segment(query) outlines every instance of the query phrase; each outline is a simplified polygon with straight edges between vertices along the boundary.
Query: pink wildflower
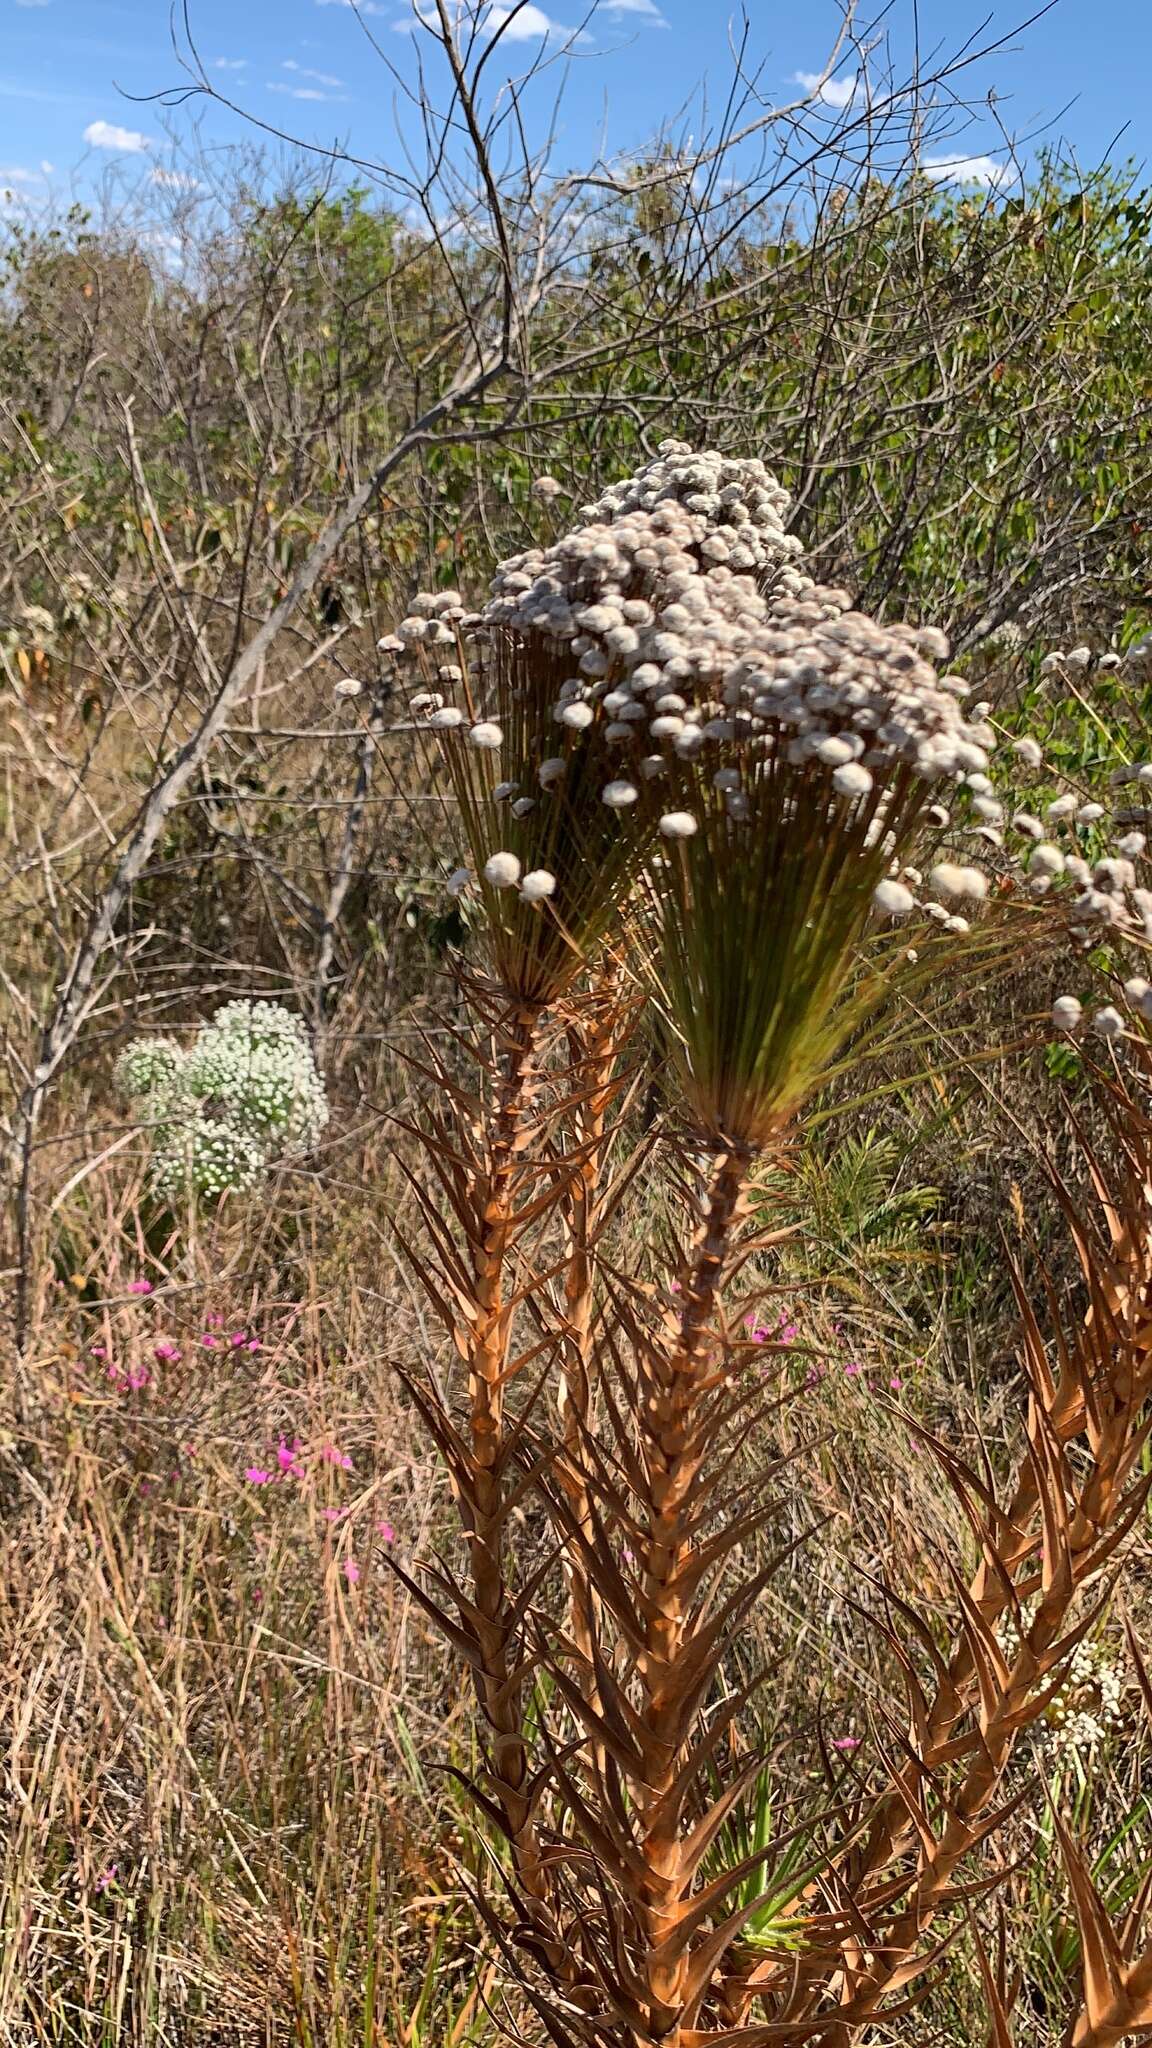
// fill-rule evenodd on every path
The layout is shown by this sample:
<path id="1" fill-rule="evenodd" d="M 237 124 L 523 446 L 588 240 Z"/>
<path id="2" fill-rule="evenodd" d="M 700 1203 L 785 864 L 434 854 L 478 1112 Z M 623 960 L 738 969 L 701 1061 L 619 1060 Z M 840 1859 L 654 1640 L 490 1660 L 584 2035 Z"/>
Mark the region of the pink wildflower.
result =
<path id="1" fill-rule="evenodd" d="M 249 1338 L 245 1347 L 248 1352 L 253 1353 L 260 1351 L 262 1347 L 259 1338 Z"/>
<path id="2" fill-rule="evenodd" d="M 860 1738 L 848 1735 L 835 1738 L 831 1744 L 834 1749 L 841 1752 L 852 1752 L 859 1746 Z"/>
<path id="3" fill-rule="evenodd" d="M 269 1483 L 274 1476 L 269 1470 L 255 1466 L 250 1466 L 243 1471 L 245 1479 L 255 1485 L 263 1485 Z"/>
<path id="4" fill-rule="evenodd" d="M 99 1893 L 105 1893 L 114 1886 L 118 1873 L 118 1867 L 117 1863 L 112 1863 L 98 1876 L 95 1882 L 95 1890 Z"/>
<path id="5" fill-rule="evenodd" d="M 899 1374 L 893 1373 L 889 1380 L 889 1385 L 892 1390 L 899 1391 L 903 1388 L 903 1380 Z"/>
<path id="6" fill-rule="evenodd" d="M 386 1545 L 392 1544 L 395 1539 L 395 1532 L 393 1526 L 386 1520 L 376 1521 L 375 1528 Z"/>
<path id="7" fill-rule="evenodd" d="M 244 1347 L 247 1341 L 247 1331 L 238 1331 L 233 1334 L 230 1341 L 233 1348 L 240 1348 Z"/>
<path id="8" fill-rule="evenodd" d="M 350 1471 L 354 1469 L 352 1460 L 348 1454 L 342 1453 L 329 1443 L 322 1447 L 321 1456 L 327 1462 L 345 1471 Z"/>
<path id="9" fill-rule="evenodd" d="M 858 1376 L 862 1370 L 861 1363 L 857 1360 L 851 1360 L 845 1364 L 844 1370 L 847 1377 L 852 1377 Z"/>
<path id="10" fill-rule="evenodd" d="M 218 1340 L 214 1335 L 209 1332 L 205 1332 L 200 1339 L 203 1347 L 210 1350 L 216 1348 Z"/>
<path id="11" fill-rule="evenodd" d="M 290 1477 L 299 1478 L 304 1476 L 303 1468 L 298 1464 L 297 1459 L 300 1448 L 299 1440 L 294 1438 L 290 1447 L 281 1436 L 277 1453 L 277 1461 L 281 1473 Z"/>
<path id="12" fill-rule="evenodd" d="M 126 1380 L 128 1388 L 132 1391 L 140 1391 L 151 1383 L 151 1374 L 145 1367 L 129 1368 Z"/>
<path id="13" fill-rule="evenodd" d="M 102 1344 L 95 1344 L 90 1347 L 90 1354 L 93 1358 L 104 1359 L 108 1357 L 108 1351 L 106 1346 Z"/>
<path id="14" fill-rule="evenodd" d="M 145 1278 L 139 1278 L 128 1283 L 127 1292 L 132 1295 L 146 1296 L 153 1292 L 153 1283 Z"/>
<path id="15" fill-rule="evenodd" d="M 322 1517 L 326 1522 L 335 1523 L 345 1519 L 350 1510 L 346 1505 L 342 1507 L 329 1507 L 322 1510 Z"/>
<path id="16" fill-rule="evenodd" d="M 179 1346 L 170 1340 L 162 1340 L 154 1346 L 154 1356 L 160 1363 L 178 1363 L 182 1358 L 182 1352 Z"/>
<path id="17" fill-rule="evenodd" d="M 344 1574 L 349 1585 L 358 1584 L 361 1578 L 361 1569 L 355 1560 L 349 1557 L 344 1560 L 343 1567 Z"/>
<path id="18" fill-rule="evenodd" d="M 223 1327 L 224 1321 L 223 1315 L 218 1313 L 213 1312 L 208 1314 L 205 1319 L 208 1328 L 210 1329 Z"/>

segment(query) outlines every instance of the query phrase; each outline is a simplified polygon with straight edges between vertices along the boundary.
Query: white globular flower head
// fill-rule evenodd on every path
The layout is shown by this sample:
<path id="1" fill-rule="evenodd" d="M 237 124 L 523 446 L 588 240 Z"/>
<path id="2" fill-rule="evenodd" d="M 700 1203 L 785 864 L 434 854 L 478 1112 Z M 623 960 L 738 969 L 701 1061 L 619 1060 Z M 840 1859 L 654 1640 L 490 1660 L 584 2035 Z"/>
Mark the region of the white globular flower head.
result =
<path id="1" fill-rule="evenodd" d="M 911 889 L 896 879 L 884 879 L 873 890 L 872 901 L 873 909 L 878 916 L 895 920 L 901 920 L 909 916 L 915 908 L 915 898 Z"/>
<path id="2" fill-rule="evenodd" d="M 490 856 L 485 864 L 484 871 L 485 878 L 491 886 L 500 889 L 515 887 L 519 883 L 521 874 L 521 862 L 517 856 L 507 851 L 499 851 Z"/>
<path id="3" fill-rule="evenodd" d="M 1147 1021 L 1152 1021 L 1152 987 L 1143 976 L 1133 976 L 1125 981 L 1123 990 L 1126 1002 L 1135 1012 Z"/>
<path id="4" fill-rule="evenodd" d="M 548 870 L 538 869 L 525 873 L 520 884 L 520 896 L 522 900 L 531 903 L 538 903 L 553 895 L 556 887 L 556 879 Z"/>
<path id="5" fill-rule="evenodd" d="M 190 1196 L 213 1197 L 258 1186 L 274 1166 L 305 1157 L 313 1149 L 328 1122 L 329 1109 L 303 1021 L 278 1005 L 263 1001 L 237 1001 L 223 1006 L 188 1051 L 162 1040 L 145 1040 L 128 1049 L 117 1065 L 117 1077 L 141 1119 L 152 1128 L 153 1146 L 150 1174 L 156 1191 L 169 1200 Z"/>
<path id="6" fill-rule="evenodd" d="M 480 750 L 495 751 L 502 747 L 504 735 L 500 725 L 490 721 L 481 721 L 471 727 L 469 734 L 469 740 L 472 746 Z"/>
<path id="7" fill-rule="evenodd" d="M 1028 870 L 1030 874 L 1053 877 L 1063 874 L 1066 865 L 1065 856 L 1059 848 L 1047 843 L 1041 843 L 1034 846 L 1028 858 Z"/>
<path id="8" fill-rule="evenodd" d="M 694 836 L 698 828 L 697 820 L 691 813 L 681 811 L 665 813 L 660 819 L 658 829 L 662 836 L 671 840 L 684 840 Z"/>
<path id="9" fill-rule="evenodd" d="M 870 770 L 855 762 L 847 762 L 835 768 L 832 777 L 833 786 L 839 794 L 851 798 L 862 797 L 869 793 L 873 785 L 873 778 Z"/>
<path id="10" fill-rule="evenodd" d="M 936 894 L 944 898 L 966 898 L 981 899 L 987 894 L 988 884 L 987 878 L 981 870 L 944 861 L 933 868 L 929 877 L 930 883 Z"/>
<path id="11" fill-rule="evenodd" d="M 1083 1015 L 1082 1005 L 1076 997 L 1066 994 L 1055 999 L 1052 1006 L 1052 1022 L 1056 1030 L 1069 1035 L 1075 1033 L 1081 1026 Z"/>

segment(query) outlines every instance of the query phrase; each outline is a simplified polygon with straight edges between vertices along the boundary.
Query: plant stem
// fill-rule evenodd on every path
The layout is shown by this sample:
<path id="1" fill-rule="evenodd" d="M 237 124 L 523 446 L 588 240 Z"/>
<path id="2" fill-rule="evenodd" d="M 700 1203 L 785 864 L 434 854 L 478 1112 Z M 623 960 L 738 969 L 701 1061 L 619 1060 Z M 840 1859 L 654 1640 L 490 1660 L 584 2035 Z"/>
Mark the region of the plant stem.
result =
<path id="1" fill-rule="evenodd" d="M 715 1310 L 733 1238 L 742 1217 L 749 1155 L 735 1149 L 722 1154 L 712 1174 L 704 1220 L 696 1236 L 685 1276 L 678 1337 L 666 1351 L 654 1346 L 649 1363 L 649 1383 L 639 1418 L 648 1497 L 639 1559 L 645 1592 L 646 1635 L 640 1662 L 642 1779 L 635 1789 L 639 1820 L 638 1843 L 645 1868 L 641 1913 L 646 1952 L 638 1959 L 647 1995 L 648 2030 L 642 2047 L 679 2048 L 689 1956 L 686 1947 L 666 1948 L 688 1907 L 692 1873 L 683 1859 L 679 1809 L 674 1789 L 691 1723 L 699 1673 L 691 1653 L 703 1619 L 685 1598 L 686 1571 L 693 1554 L 691 1515 L 695 1484 L 707 1451 L 709 1400 L 717 1385 Z"/>
<path id="2" fill-rule="evenodd" d="M 508 1484 L 504 1394 L 513 1314 L 507 1302 L 506 1271 L 515 1222 L 517 1166 L 528 1140 L 534 1057 L 540 1018 L 538 1010 L 519 1009 L 509 1018 L 483 1184 L 478 1193 L 479 1228 L 472 1247 L 475 1300 L 467 1347 L 472 1497 L 465 1505 L 480 1665 L 477 1694 L 492 1736 L 491 1779 L 507 1828 L 516 1873 L 529 1900 L 544 1900 L 545 1886 L 529 1786 L 530 1772 L 523 1726 L 523 1678 L 516 1649 L 514 1611 L 505 1573 Z"/>
<path id="3" fill-rule="evenodd" d="M 576 1164 L 567 1192 L 568 1265 L 565 1280 L 566 1341 L 561 1361 L 559 1400 L 565 1451 L 560 1477 L 571 1502 L 573 1516 L 586 1541 L 592 1536 L 591 1500 L 587 1467 L 587 1437 L 594 1420 L 593 1351 L 594 1283 L 592 1248 L 598 1230 L 597 1196 L 608 1107 L 612 1099 L 612 1076 L 626 1022 L 622 1017 L 616 988 L 609 986 L 604 1003 L 587 1024 L 573 1023 L 567 1035 L 577 1101 L 573 1117 Z M 582 1548 L 572 1543 L 565 1548 L 564 1570 L 568 1593 L 568 1634 L 585 1674 L 586 1696 L 598 1706 L 593 1649 L 597 1631 L 596 1605 Z"/>

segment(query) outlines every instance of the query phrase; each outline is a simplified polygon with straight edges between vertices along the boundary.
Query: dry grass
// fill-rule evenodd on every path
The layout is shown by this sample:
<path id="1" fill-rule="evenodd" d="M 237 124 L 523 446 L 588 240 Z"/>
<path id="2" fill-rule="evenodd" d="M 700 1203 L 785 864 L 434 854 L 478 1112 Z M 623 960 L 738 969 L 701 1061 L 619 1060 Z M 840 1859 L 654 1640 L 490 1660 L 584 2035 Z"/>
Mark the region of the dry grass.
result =
<path id="1" fill-rule="evenodd" d="M 386 1122 L 368 1113 L 363 1068 L 351 1067 L 329 1158 L 160 1262 L 142 1235 L 138 1181 L 122 1157 L 104 1165 L 62 1207 L 54 1277 L 41 1288 L 37 1330 L 3 1434 L 5 1536 L 0 1658 L 8 1821 L 3 1844 L 0 2039 L 23 2043 L 471 2042 L 493 2035 L 498 1975 L 478 1954 L 464 1875 L 477 1856 L 441 1762 L 474 1762 L 472 1716 L 458 1672 L 388 1571 L 449 1542 L 445 1489 L 392 1368 L 437 1356 L 437 1341 L 392 1245 L 386 1214 L 399 1193 Z M 887 1406 L 891 1395 L 966 1455 L 1005 1460 L 1019 1436 L 1018 1385 L 1002 1348 L 983 1355 L 978 1291 L 969 1316 L 927 1316 L 949 1269 L 900 1274 L 858 1230 L 856 1272 L 806 1305 L 791 1284 L 763 1310 L 797 1324 L 787 1368 L 798 1398 L 749 1450 L 764 1459 L 815 1433 L 796 1486 L 796 1517 L 824 1525 L 755 1611 L 741 1661 L 774 1665 L 766 1732 L 810 1772 L 814 1715 L 832 1736 L 869 1741 L 873 1715 L 892 1697 L 893 1675 L 858 1609 L 882 1563 L 931 1608 L 947 1601 L 949 1565 L 975 1562 L 958 1506 Z M 1032 1750 L 1023 1760 L 1017 1847 L 1042 1848 L 1038 1866 L 1010 1883 L 1035 1935 L 1024 1964 L 1036 2048 L 1060 2041 L 1047 1950 L 1072 1938 Z M 1123 1822 L 1142 1792 L 1142 1751 L 1119 1741 L 1085 1791 L 1095 1841 Z M 960 2048 L 981 2009 L 977 1981 L 961 1957 L 915 2034 Z M 1138 1531 L 1119 1610 L 1140 1632 L 1148 1618 L 1148 1537 Z M 254 1485 L 246 1468 L 277 1469 L 277 1446 L 300 1439 L 302 1476 Z M 971 1128 L 937 1140 L 934 1158 L 946 1182 L 974 1147 Z M 113 1384 L 93 1345 L 153 1378 L 136 1392 Z M 156 1340 L 179 1344 L 179 1363 L 153 1359 Z M 227 1342 L 242 1329 L 260 1340 L 258 1353 Z M 995 1219 L 969 1259 L 989 1258 Z M 154 1279 L 151 1296 L 126 1291 L 138 1276 Z"/>

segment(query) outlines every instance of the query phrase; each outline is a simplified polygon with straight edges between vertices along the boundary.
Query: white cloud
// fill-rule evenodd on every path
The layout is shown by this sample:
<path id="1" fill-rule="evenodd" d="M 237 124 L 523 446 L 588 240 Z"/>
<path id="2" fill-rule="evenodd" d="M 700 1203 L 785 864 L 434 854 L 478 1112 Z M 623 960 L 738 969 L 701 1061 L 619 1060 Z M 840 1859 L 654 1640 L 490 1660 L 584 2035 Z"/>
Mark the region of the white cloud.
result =
<path id="1" fill-rule="evenodd" d="M 41 173 L 22 166 L 0 166 L 0 185 L 9 186 L 39 183 Z"/>
<path id="2" fill-rule="evenodd" d="M 529 1 L 521 7 L 493 6 L 485 13 L 483 28 L 493 35 L 502 32 L 505 40 L 512 41 L 538 40 L 556 34 L 567 34 L 543 10 Z"/>
<path id="3" fill-rule="evenodd" d="M 213 60 L 213 68 L 223 71 L 239 71 L 247 68 L 249 59 L 230 59 L 223 56 Z"/>
<path id="4" fill-rule="evenodd" d="M 384 13 L 385 9 L 379 0 L 316 0 L 316 4 L 322 6 L 334 5 L 352 9 L 364 15 L 379 15 Z"/>
<path id="5" fill-rule="evenodd" d="M 857 89 L 858 75 L 854 73 L 844 78 L 831 78 L 822 81 L 822 75 L 799 71 L 793 77 L 793 82 L 803 87 L 806 92 L 814 94 L 821 103 L 833 109 L 844 110 L 851 104 Z"/>
<path id="6" fill-rule="evenodd" d="M 1018 174 L 1015 163 L 1002 164 L 986 154 L 965 156 L 935 157 L 921 160 L 920 170 L 933 183 L 972 183 L 994 190 L 1013 181 Z"/>
<path id="7" fill-rule="evenodd" d="M 521 6 L 501 4 L 483 5 L 476 10 L 457 1 L 457 25 L 466 24 L 469 15 L 476 11 L 480 33 L 492 36 L 500 35 L 502 42 L 536 42 L 550 39 L 586 41 L 590 40 L 586 32 L 574 30 L 554 20 L 532 0 Z M 412 0 L 415 19 L 434 31 L 439 29 L 439 15 L 429 0 Z M 399 32 L 406 32 L 414 26 L 413 18 L 407 17 L 392 24 Z"/>
<path id="8" fill-rule="evenodd" d="M 92 147 L 131 153 L 138 153 L 147 149 L 152 139 L 139 132 L 99 119 L 90 123 L 83 132 L 83 140 Z"/>
<path id="9" fill-rule="evenodd" d="M 298 87 L 289 85 L 281 81 L 268 81 L 266 87 L 267 91 L 285 95 L 298 101 L 328 103 L 345 99 L 346 95 L 334 94 L 317 87 L 303 86 Z"/>
<path id="10" fill-rule="evenodd" d="M 600 0 L 599 13 L 610 15 L 633 15 L 648 21 L 653 25 L 666 28 L 669 24 L 654 0 Z"/>
<path id="11" fill-rule="evenodd" d="M 295 59 L 283 60 L 282 68 L 325 87 L 342 88 L 345 82 L 338 77 L 299 64 Z"/>

